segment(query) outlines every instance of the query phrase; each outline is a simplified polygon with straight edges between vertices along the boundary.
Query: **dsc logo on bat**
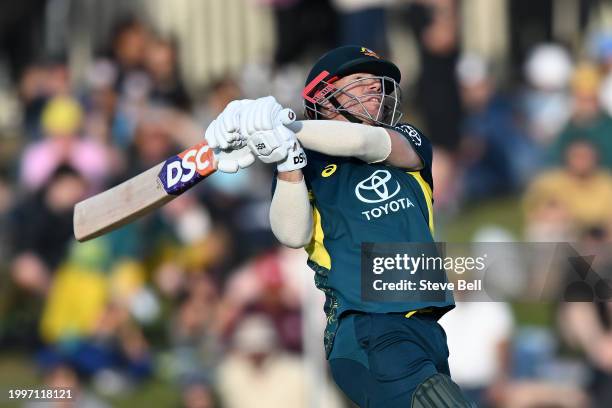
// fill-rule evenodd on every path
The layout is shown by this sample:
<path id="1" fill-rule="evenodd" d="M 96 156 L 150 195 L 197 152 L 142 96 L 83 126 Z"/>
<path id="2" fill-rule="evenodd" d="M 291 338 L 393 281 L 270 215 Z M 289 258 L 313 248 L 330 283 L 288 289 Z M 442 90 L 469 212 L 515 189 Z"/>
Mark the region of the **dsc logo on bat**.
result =
<path id="1" fill-rule="evenodd" d="M 181 153 L 166 160 L 158 176 L 161 183 L 165 191 L 170 194 L 177 195 L 182 193 L 214 171 L 213 164 L 213 153 L 209 146 L 204 142 L 186 150 Z"/>

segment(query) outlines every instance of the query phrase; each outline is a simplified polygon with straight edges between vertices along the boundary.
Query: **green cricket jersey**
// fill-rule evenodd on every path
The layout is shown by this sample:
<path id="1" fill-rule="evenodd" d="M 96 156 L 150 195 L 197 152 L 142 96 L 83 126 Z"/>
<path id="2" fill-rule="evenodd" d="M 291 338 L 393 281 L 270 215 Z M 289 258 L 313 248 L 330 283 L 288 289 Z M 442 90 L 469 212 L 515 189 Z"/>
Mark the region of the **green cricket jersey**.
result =
<path id="1" fill-rule="evenodd" d="M 315 271 L 315 283 L 326 295 L 325 309 L 328 325 L 325 338 L 326 348 L 330 350 L 338 318 L 346 311 L 355 311 L 376 313 L 405 312 L 437 306 L 442 313 L 453 308 L 452 296 L 449 301 L 415 302 L 366 302 L 361 299 L 361 243 L 366 242 L 433 242 L 434 225 L 432 203 L 433 184 L 431 171 L 432 159 L 432 146 L 420 131 L 408 124 L 399 124 L 391 128 L 406 137 L 423 161 L 425 167 L 419 171 L 410 171 L 382 164 L 369 164 L 354 158 L 333 157 L 307 150 L 308 164 L 303 170 L 314 213 L 314 228 L 312 241 L 306 248 L 309 255 L 308 265 Z"/>

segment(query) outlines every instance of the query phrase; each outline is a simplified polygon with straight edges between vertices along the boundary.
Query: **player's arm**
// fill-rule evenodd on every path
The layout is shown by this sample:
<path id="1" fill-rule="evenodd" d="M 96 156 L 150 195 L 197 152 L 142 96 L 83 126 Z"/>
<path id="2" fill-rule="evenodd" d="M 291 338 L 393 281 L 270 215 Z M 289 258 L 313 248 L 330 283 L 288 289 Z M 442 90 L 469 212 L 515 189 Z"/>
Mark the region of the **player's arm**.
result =
<path id="1" fill-rule="evenodd" d="M 301 169 L 285 172 L 279 172 L 277 178 L 274 192 L 270 209 L 269 217 L 272 230 L 277 239 L 283 244 L 289 247 L 298 248 L 305 246 L 311 241 L 313 221 L 312 214 L 312 209 L 309 202 L 308 192 Z"/>
<path id="2" fill-rule="evenodd" d="M 344 157 L 354 157 L 369 163 L 375 163 L 384 162 L 390 165 L 417 171 L 423 167 L 423 162 L 406 138 L 394 130 L 361 124 L 327 120 L 309 120 L 292 123 L 289 128 L 294 131 L 299 141 L 305 148 L 331 156 Z"/>
<path id="3" fill-rule="evenodd" d="M 242 110 L 240 117 L 240 131 L 247 141 L 247 145 L 258 159 L 265 163 L 276 164 L 277 176 L 269 215 L 271 227 L 274 234 L 281 243 L 292 248 L 298 248 L 306 245 L 311 241 L 313 220 L 306 184 L 301 169 L 306 166 L 307 161 L 305 153 L 293 132 L 284 125 L 296 118 L 292 110 L 290 115 L 279 105 L 273 97 L 265 97 L 257 100 Z"/>
<path id="4" fill-rule="evenodd" d="M 384 162 L 392 166 L 412 170 L 421 170 L 424 166 L 423 160 L 421 158 L 407 139 L 395 130 L 385 129 L 390 138 L 391 150 Z"/>

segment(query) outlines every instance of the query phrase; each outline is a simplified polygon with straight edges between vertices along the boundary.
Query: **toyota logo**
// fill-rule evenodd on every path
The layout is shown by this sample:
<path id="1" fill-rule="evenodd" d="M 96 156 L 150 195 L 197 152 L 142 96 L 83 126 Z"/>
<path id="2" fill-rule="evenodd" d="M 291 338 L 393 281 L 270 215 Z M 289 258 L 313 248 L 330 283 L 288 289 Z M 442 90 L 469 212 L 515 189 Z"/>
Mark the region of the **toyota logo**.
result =
<path id="1" fill-rule="evenodd" d="M 385 201 L 393 197 L 398 194 L 400 190 L 400 183 L 395 179 L 396 186 L 395 191 L 390 194 L 387 182 L 388 183 L 392 177 L 390 172 L 386 170 L 376 170 L 371 176 L 357 184 L 355 191 L 357 198 L 361 201 L 367 203 L 377 203 Z"/>

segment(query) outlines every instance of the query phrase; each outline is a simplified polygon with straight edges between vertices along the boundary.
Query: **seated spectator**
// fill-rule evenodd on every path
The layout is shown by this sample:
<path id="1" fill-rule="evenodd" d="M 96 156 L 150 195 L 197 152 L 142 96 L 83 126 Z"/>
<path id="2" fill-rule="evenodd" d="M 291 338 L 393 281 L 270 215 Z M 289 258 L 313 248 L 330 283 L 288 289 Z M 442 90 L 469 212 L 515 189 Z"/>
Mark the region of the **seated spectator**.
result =
<path id="1" fill-rule="evenodd" d="M 536 151 L 518 125 L 511 101 L 499 93 L 494 80 L 491 76 L 486 62 L 479 55 L 467 55 L 460 60 L 457 69 L 465 115 L 462 131 L 463 135 L 460 152 L 465 169 L 464 182 L 466 200 L 476 200 L 499 194 L 512 192 L 523 185 L 536 166 L 537 158 Z"/>
<path id="2" fill-rule="evenodd" d="M 222 352 L 222 346 L 220 341 L 218 313 L 219 305 L 217 290 L 210 277 L 204 275 L 194 276 L 187 283 L 186 292 L 179 304 L 170 326 L 170 340 L 172 347 L 172 356 L 175 368 L 174 373 L 178 379 L 193 377 L 204 378 L 212 381 L 212 374 L 218 365 Z"/>
<path id="3" fill-rule="evenodd" d="M 258 256 L 235 272 L 228 281 L 224 299 L 226 324 L 230 328 L 240 321 L 243 316 L 255 313 L 263 315 L 271 321 L 276 329 L 278 342 L 285 350 L 297 352 L 302 349 L 302 335 L 301 328 L 302 324 L 300 306 L 301 295 L 299 285 L 300 281 L 295 275 L 295 255 L 297 251 L 286 248 L 279 248 Z"/>
<path id="4" fill-rule="evenodd" d="M 184 110 L 189 110 L 191 106 L 191 101 L 181 80 L 177 65 L 177 48 L 176 43 L 170 40 L 157 37 L 148 42 L 146 49 L 145 63 L 148 72 L 152 80 L 152 85 L 150 97 L 153 103 L 157 103 L 174 107 Z"/>
<path id="5" fill-rule="evenodd" d="M 57 268 L 67 253 L 68 245 L 73 240 L 72 223 L 72 210 L 74 205 L 85 196 L 87 185 L 82 176 L 72 167 L 65 165 L 60 165 L 51 176 L 47 185 L 38 192 L 17 203 L 10 217 L 11 225 L 10 241 L 14 258 L 12 264 L 12 276 L 17 285 L 35 293 L 44 294 L 49 286 L 52 272 Z"/>
<path id="6" fill-rule="evenodd" d="M 83 114 L 82 109 L 77 101 L 69 97 L 56 97 L 49 101 L 44 109 L 42 116 L 42 126 L 46 139 L 27 146 L 22 156 L 20 178 L 24 186 L 30 190 L 36 190 L 45 184 L 58 166 L 63 163 L 71 165 L 94 186 L 99 186 L 105 179 L 109 171 L 110 163 L 106 148 L 99 143 L 81 138 L 80 133 Z"/>
<path id="7" fill-rule="evenodd" d="M 19 94 L 23 108 L 23 130 L 28 141 L 41 139 L 44 133 L 41 126 L 41 116 L 48 101 L 56 96 L 63 95 L 68 95 L 70 92 L 70 73 L 67 65 L 64 60 L 55 58 L 42 61 L 33 64 L 27 67 L 22 74 L 19 84 Z"/>
<path id="8" fill-rule="evenodd" d="M 122 93 L 125 91 L 124 87 L 126 78 L 134 73 L 141 72 L 144 68 L 147 45 L 150 35 L 149 28 L 142 22 L 133 16 L 128 16 L 122 20 L 118 21 L 113 30 L 111 42 L 111 51 L 112 57 L 118 69 L 115 86 L 118 91 Z"/>
<path id="9" fill-rule="evenodd" d="M 577 68 L 572 80 L 572 94 L 574 102 L 572 116 L 569 122 L 551 147 L 551 155 L 554 164 L 560 164 L 563 160 L 565 150 L 570 143 L 577 139 L 585 139 L 590 141 L 599 153 L 601 165 L 612 170 L 612 125 L 612 118 L 602 110 L 599 98 L 601 80 L 596 66 L 584 65 Z"/>
<path id="10" fill-rule="evenodd" d="M 525 75 L 528 83 L 528 87 L 522 96 L 521 107 L 522 113 L 526 121 L 527 131 L 534 142 L 541 146 L 547 146 L 556 138 L 567 122 L 571 113 L 571 99 L 568 94 L 567 89 L 573 70 L 573 65 L 569 55 L 565 49 L 555 44 L 541 44 L 533 49 L 525 65 Z"/>
<path id="11" fill-rule="evenodd" d="M 278 347 L 277 334 L 273 324 L 265 315 L 254 314 L 246 317 L 238 324 L 233 336 L 233 348 L 225 357 L 221 363 L 218 374 L 218 387 L 223 405 L 228 408 L 258 407 L 273 408 L 284 408 L 288 407 L 297 408 L 306 406 L 306 379 L 301 360 L 297 357 L 285 353 Z"/>
<path id="12" fill-rule="evenodd" d="M 565 296 L 562 298 L 568 301 L 560 304 L 558 315 L 558 323 L 563 339 L 572 349 L 580 351 L 586 358 L 590 379 L 586 386 L 588 392 L 591 398 L 593 408 L 603 408 L 612 406 L 612 331 L 610 327 L 612 312 L 608 282 L 603 281 L 607 288 L 603 289 L 596 278 L 608 278 L 612 272 L 612 259 L 609 250 L 610 235 L 607 229 L 602 227 L 587 228 L 582 234 L 581 243 L 589 254 L 595 254 L 588 276 L 576 276 L 578 271 L 568 269 L 565 274 L 566 283 Z M 574 291 L 568 291 L 573 286 Z M 578 292 L 574 289 L 583 289 Z"/>
<path id="13" fill-rule="evenodd" d="M 524 200 L 524 204 L 527 215 L 528 231 L 536 231 L 542 221 L 546 222 L 541 215 L 542 210 L 550 210 L 555 214 L 559 214 L 558 221 L 567 223 L 566 228 L 560 227 L 562 229 L 586 227 L 593 225 L 607 224 L 612 217 L 612 175 L 598 166 L 598 152 L 591 142 L 583 139 L 571 141 L 565 152 L 565 165 L 561 168 L 547 171 L 537 176 L 526 193 Z M 553 240 L 568 240 L 567 236 L 549 236 Z"/>

